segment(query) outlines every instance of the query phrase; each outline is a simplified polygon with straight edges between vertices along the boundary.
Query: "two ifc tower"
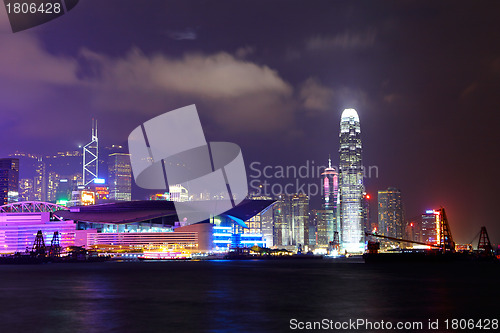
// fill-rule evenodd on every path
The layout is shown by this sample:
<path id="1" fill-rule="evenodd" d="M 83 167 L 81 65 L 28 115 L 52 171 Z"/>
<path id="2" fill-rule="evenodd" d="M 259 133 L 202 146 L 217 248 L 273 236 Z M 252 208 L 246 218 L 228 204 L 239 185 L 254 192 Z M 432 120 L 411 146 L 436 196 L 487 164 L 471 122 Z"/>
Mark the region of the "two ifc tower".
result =
<path id="1" fill-rule="evenodd" d="M 328 228 L 328 238 L 335 244 L 339 244 L 342 250 L 352 253 L 363 253 L 365 248 L 363 197 L 364 192 L 362 162 L 362 147 L 359 117 L 355 109 L 345 109 L 342 114 L 340 125 L 339 167 L 338 174 L 329 161 L 329 166 L 323 174 L 323 208 L 331 213 L 326 216 Z"/>

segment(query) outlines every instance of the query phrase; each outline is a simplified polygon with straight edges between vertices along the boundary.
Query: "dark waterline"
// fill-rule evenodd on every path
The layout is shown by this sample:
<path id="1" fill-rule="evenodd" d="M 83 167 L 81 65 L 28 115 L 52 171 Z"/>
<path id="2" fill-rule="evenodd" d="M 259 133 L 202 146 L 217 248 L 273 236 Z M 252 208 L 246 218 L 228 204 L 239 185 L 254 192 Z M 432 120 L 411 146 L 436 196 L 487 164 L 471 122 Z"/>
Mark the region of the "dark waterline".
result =
<path id="1" fill-rule="evenodd" d="M 295 318 L 300 321 L 319 321 L 325 318 L 337 321 L 362 318 L 374 321 L 420 321 L 426 324 L 429 319 L 476 318 L 498 318 L 500 265 L 491 263 L 370 265 L 359 263 L 336 263 L 314 260 L 286 261 L 218 261 L 196 262 L 141 262 L 0 266 L 0 332 L 280 332 L 289 331 L 290 319 Z"/>

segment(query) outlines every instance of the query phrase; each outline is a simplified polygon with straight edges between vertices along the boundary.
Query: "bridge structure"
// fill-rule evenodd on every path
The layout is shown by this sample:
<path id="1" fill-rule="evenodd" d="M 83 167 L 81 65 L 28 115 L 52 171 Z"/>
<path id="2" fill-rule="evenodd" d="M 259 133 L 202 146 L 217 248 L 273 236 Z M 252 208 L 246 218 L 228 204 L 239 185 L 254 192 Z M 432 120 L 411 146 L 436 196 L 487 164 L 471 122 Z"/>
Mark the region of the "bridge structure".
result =
<path id="1" fill-rule="evenodd" d="M 67 207 L 52 203 L 39 201 L 21 201 L 0 206 L 0 213 L 29 213 L 50 212 L 54 212 L 60 210 L 70 210 Z"/>

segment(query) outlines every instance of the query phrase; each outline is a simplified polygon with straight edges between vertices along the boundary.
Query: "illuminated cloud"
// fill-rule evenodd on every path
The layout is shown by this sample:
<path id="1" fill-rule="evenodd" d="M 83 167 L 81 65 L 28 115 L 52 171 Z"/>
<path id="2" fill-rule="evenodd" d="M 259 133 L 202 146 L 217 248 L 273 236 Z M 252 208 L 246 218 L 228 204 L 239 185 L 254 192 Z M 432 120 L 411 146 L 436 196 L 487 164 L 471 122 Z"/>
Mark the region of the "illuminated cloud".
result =
<path id="1" fill-rule="evenodd" d="M 240 60 L 227 53 L 223 52 L 211 55 L 195 54 L 189 54 L 179 59 L 174 59 L 161 55 L 146 56 L 139 49 L 134 49 L 122 58 L 111 58 L 86 50 L 81 51 L 81 56 L 96 66 L 95 70 L 100 74 L 95 77 L 87 77 L 85 81 L 99 85 L 107 85 L 123 89 L 157 89 L 174 93 L 199 95 L 209 98 L 233 98 L 263 92 L 272 92 L 278 95 L 285 96 L 291 95 L 292 89 L 290 85 L 280 78 L 277 72 L 266 66 L 260 66 L 250 62 Z"/>
<path id="2" fill-rule="evenodd" d="M 6 12 L 0 9 L 0 77 L 3 81 L 10 80 L 8 81 L 31 82 L 36 81 L 41 82 L 59 84 L 68 84 L 77 82 L 74 74 L 76 69 L 76 60 L 62 57 L 56 57 L 47 53 L 33 34 L 28 31 L 16 34 L 12 33 Z"/>
<path id="3" fill-rule="evenodd" d="M 322 85 L 318 80 L 313 78 L 310 78 L 302 84 L 299 95 L 301 101 L 303 106 L 307 109 L 314 110 L 319 110 L 321 111 L 331 109 L 331 102 L 334 94 L 332 89 L 330 89 Z"/>
<path id="4" fill-rule="evenodd" d="M 65 56 L 49 53 L 33 31 L 27 31 L 20 34 L 12 34 L 6 15 L 0 12 L 0 81 L 4 87 L 1 93 L 0 108 L 9 112 L 13 124 L 8 130 L 27 132 L 35 137 L 46 137 L 55 136 L 56 132 L 36 130 L 41 126 L 76 120 L 85 120 L 93 114 L 110 119 L 119 115 L 136 117 L 149 117 L 161 113 L 166 109 L 191 104 L 202 104 L 209 121 L 213 123 L 215 129 L 245 133 L 258 133 L 289 132 L 297 129 L 296 112 L 300 108 L 319 111 L 331 109 L 332 100 L 345 97 L 345 89 L 333 90 L 321 84 L 319 80 L 311 78 L 299 85 L 296 94 L 292 85 L 271 67 L 250 61 L 246 58 L 255 52 L 255 48 L 248 45 L 235 50 L 234 54 L 226 52 L 204 53 L 187 53 L 179 57 L 173 57 L 160 53 L 147 55 L 138 48 L 133 48 L 123 55 L 111 56 L 85 48 L 80 50 L 76 56 Z M 367 42 L 362 38 L 348 33 L 334 38 L 317 38 L 310 41 L 309 46 L 315 49 L 319 43 L 325 46 L 335 44 L 353 47 Z M 179 40 L 196 38 L 195 30 L 171 31 L 169 37 Z M 120 130 L 120 124 L 111 130 Z"/>
<path id="5" fill-rule="evenodd" d="M 264 131 L 283 127 L 290 122 L 292 117 L 291 110 L 293 90 L 292 86 L 281 78 L 277 72 L 268 67 L 239 59 L 230 54 L 223 52 L 210 55 L 198 54 L 188 54 L 179 59 L 170 58 L 159 54 L 148 57 L 138 49 L 134 49 L 122 58 L 112 58 L 83 49 L 81 55 L 88 67 L 83 83 L 94 90 L 95 101 L 100 108 L 117 110 L 130 109 L 154 113 L 161 111 L 166 106 L 162 103 L 166 97 L 179 99 L 186 103 L 206 103 L 213 112 L 213 119 L 220 124 L 237 130 L 252 131 L 260 130 Z"/>
<path id="6" fill-rule="evenodd" d="M 88 118 L 90 113 L 97 114 L 111 113 L 114 118 L 118 112 L 124 115 L 156 115 L 167 108 L 196 103 L 208 105 L 209 119 L 225 130 L 249 132 L 263 132 L 284 129 L 292 123 L 294 106 L 293 89 L 276 71 L 265 65 L 259 65 L 243 59 L 254 51 L 250 46 L 238 49 L 235 56 L 225 52 L 210 54 L 187 54 L 177 59 L 162 54 L 146 55 L 135 47 L 123 56 L 113 57 L 83 48 L 77 56 L 72 57 L 50 54 L 32 31 L 27 31 L 20 34 L 12 34 L 6 15 L 0 10 L 0 84 L 2 88 L 0 95 L 0 108 L 8 115 L 3 119 L 12 121 L 9 132 L 27 132 L 26 136 L 43 137 L 56 136 L 55 131 L 42 131 L 36 128 L 66 121 Z M 27 126 L 32 127 L 28 132 Z"/>

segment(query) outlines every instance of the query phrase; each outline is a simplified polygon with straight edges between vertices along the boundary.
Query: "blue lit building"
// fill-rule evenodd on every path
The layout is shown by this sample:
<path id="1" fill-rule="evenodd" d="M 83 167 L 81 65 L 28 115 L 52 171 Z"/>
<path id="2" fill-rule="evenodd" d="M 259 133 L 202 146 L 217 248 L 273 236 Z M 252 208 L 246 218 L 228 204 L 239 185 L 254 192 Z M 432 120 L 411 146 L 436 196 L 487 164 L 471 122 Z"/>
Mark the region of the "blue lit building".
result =
<path id="1" fill-rule="evenodd" d="M 232 227 L 217 226 L 213 226 L 213 234 L 212 232 L 213 245 L 212 249 L 215 251 L 224 251 L 228 249 L 231 245 L 232 239 Z"/>
<path id="2" fill-rule="evenodd" d="M 243 227 L 233 220 L 224 216 L 218 216 L 213 218 L 213 231 L 212 235 L 213 243 L 212 250 L 224 252 L 232 248 L 249 248 L 255 245 L 261 247 L 265 247 L 266 243 L 262 233 L 244 233 Z"/>

